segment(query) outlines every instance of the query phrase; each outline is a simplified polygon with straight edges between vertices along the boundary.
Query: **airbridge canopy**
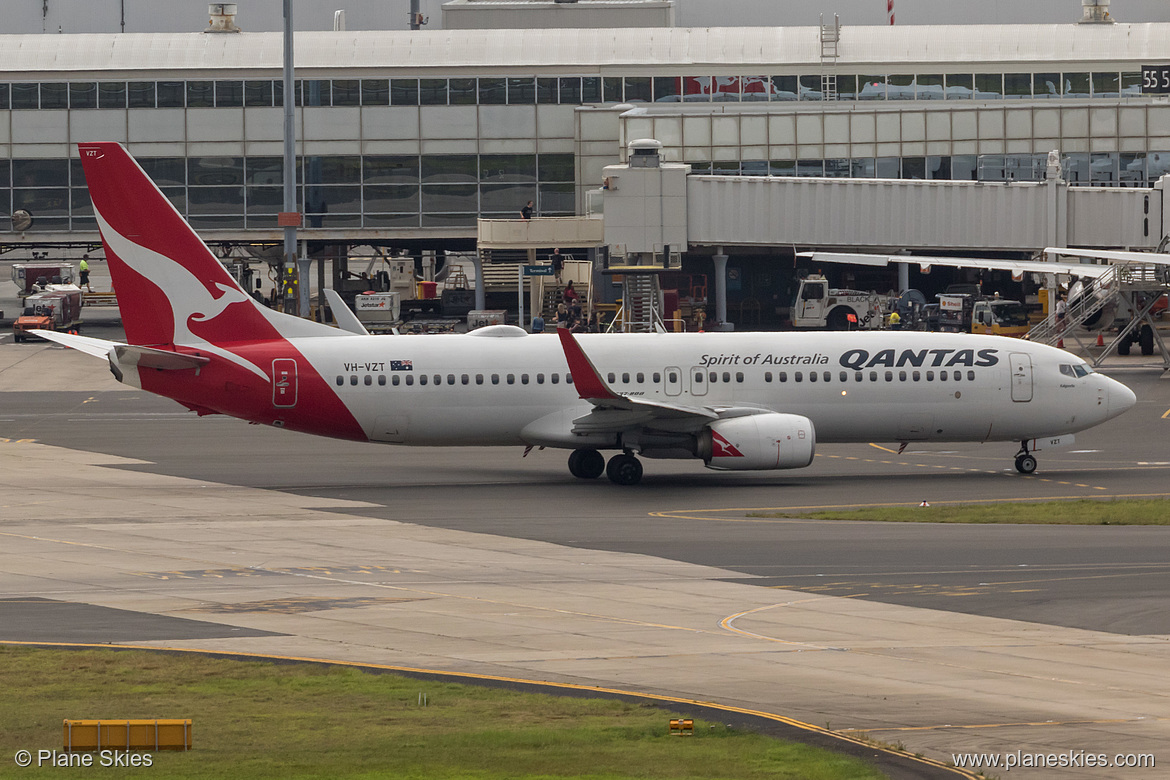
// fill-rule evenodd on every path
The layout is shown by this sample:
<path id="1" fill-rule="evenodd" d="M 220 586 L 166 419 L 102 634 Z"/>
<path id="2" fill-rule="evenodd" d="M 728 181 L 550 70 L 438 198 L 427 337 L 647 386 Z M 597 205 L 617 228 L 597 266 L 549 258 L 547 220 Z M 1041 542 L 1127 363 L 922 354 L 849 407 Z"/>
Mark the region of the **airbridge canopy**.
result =
<path id="1" fill-rule="evenodd" d="M 1170 204 L 1166 198 L 1170 177 L 1164 177 L 1152 188 L 1112 188 L 1071 186 L 1061 180 L 1005 184 L 976 182 L 691 175 L 687 177 L 687 232 L 690 245 L 819 247 L 824 249 L 861 247 L 881 249 L 1032 252 L 1047 246 L 1155 249 L 1170 229 Z"/>

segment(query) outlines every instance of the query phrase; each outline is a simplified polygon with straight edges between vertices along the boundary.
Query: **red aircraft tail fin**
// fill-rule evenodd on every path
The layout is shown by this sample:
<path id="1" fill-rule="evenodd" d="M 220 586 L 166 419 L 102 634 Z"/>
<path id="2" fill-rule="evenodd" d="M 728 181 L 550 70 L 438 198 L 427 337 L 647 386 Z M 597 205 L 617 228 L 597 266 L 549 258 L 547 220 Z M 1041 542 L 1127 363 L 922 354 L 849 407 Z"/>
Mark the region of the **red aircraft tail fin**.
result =
<path id="1" fill-rule="evenodd" d="M 140 345 L 183 345 L 194 346 L 274 339 L 308 335 L 343 335 L 340 331 L 268 310 L 243 290 L 128 152 L 118 143 L 82 143 L 79 151 L 129 344 Z"/>

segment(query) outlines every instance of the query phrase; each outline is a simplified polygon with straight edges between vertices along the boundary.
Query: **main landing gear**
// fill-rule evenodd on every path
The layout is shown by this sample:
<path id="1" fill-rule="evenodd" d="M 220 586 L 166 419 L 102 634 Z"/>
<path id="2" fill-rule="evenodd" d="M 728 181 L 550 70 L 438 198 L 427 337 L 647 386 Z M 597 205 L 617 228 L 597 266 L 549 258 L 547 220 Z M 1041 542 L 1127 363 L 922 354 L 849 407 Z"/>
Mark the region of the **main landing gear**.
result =
<path id="1" fill-rule="evenodd" d="M 1016 455 L 1015 462 L 1015 468 L 1022 474 L 1030 475 L 1035 472 L 1037 465 L 1036 457 L 1029 453 L 1026 440 L 1021 443 L 1021 451 Z"/>
<path id="2" fill-rule="evenodd" d="M 605 472 L 613 483 L 621 485 L 634 485 L 639 483 L 643 475 L 643 468 L 640 462 L 633 454 L 621 453 L 612 457 L 607 465 L 603 456 L 595 449 L 582 448 L 574 451 L 570 454 L 568 461 L 569 470 L 573 476 L 583 479 L 595 479 Z"/>
<path id="3" fill-rule="evenodd" d="M 570 454 L 568 461 L 569 471 L 573 476 L 583 479 L 594 479 L 600 476 L 605 470 L 605 458 L 595 449 L 577 449 Z"/>

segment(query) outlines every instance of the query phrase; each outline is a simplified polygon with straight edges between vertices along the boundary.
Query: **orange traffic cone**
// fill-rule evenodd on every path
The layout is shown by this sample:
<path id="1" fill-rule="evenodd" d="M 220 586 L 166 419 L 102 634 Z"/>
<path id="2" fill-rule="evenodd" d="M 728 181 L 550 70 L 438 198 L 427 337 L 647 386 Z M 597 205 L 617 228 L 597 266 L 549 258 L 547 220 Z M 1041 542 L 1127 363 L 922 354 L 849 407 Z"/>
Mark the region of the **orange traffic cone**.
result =
<path id="1" fill-rule="evenodd" d="M 1103 334 L 1099 332 L 1097 337 L 1097 341 L 1096 346 L 1101 347 L 1105 346 L 1103 338 Z"/>
<path id="2" fill-rule="evenodd" d="M 1063 339 L 1059 339 L 1057 343 L 1057 348 L 1062 349 L 1064 348 L 1064 344 Z"/>

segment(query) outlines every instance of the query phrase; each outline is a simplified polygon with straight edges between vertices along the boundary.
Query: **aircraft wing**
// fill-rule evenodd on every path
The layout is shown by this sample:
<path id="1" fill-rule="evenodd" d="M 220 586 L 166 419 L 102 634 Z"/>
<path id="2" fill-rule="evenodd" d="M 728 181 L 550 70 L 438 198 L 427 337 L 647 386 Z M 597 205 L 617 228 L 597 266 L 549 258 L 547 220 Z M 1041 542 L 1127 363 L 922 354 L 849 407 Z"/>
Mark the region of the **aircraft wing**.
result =
<path id="1" fill-rule="evenodd" d="M 1042 250 L 1046 255 L 1055 256 L 1059 255 L 1084 257 L 1109 260 L 1117 262 L 1133 262 L 1157 265 L 1170 266 L 1170 254 L 1166 254 L 1112 250 L 1097 250 L 1053 247 L 1049 247 Z"/>
<path id="2" fill-rule="evenodd" d="M 60 332 L 40 329 L 31 329 L 29 333 L 45 339 L 99 358 L 106 358 L 111 348 L 125 345 L 107 340 Z"/>
<path id="3" fill-rule="evenodd" d="M 859 265 L 884 266 L 894 262 L 918 264 L 920 268 L 927 268 L 934 265 L 952 267 L 1010 271 L 1014 273 L 1027 272 L 1053 274 L 1065 274 L 1096 278 L 1107 272 L 1110 266 L 1060 262 L 1015 260 L 987 258 L 896 255 L 853 253 L 805 252 L 797 256 L 808 259 L 815 263 L 839 263 Z M 1061 250 L 1065 254 L 1078 254 L 1079 251 Z M 1100 255 L 1086 254 L 1092 257 Z"/>
<path id="4" fill-rule="evenodd" d="M 767 413 L 772 410 L 758 407 L 722 405 L 696 406 L 669 403 L 621 395 L 612 391 L 568 329 L 558 328 L 557 332 L 579 397 L 595 407 L 589 414 L 574 420 L 574 431 L 579 433 L 629 430 L 635 427 L 661 427 L 677 430 L 698 429 L 713 420 Z"/>

